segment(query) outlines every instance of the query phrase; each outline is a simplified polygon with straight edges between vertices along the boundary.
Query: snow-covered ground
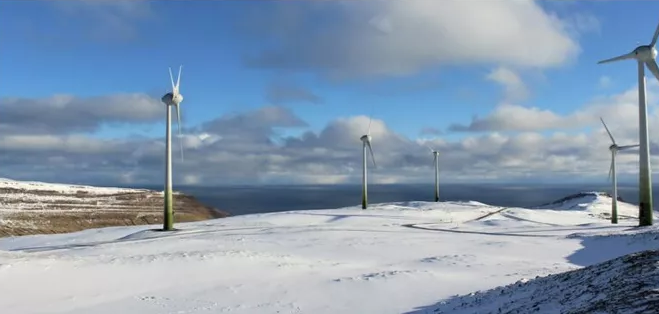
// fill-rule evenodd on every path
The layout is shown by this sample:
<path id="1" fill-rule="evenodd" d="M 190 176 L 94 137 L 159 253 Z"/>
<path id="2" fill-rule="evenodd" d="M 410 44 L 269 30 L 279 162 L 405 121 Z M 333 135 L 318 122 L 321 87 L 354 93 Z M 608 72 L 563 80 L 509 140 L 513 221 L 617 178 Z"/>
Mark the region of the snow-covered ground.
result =
<path id="1" fill-rule="evenodd" d="M 453 313 L 466 306 L 462 313 L 486 313 L 497 308 L 480 307 L 456 296 L 506 285 L 522 280 L 581 268 L 634 252 L 659 248 L 659 241 L 649 241 L 647 236 L 655 233 L 656 227 L 638 231 L 636 206 L 620 203 L 620 224 L 612 225 L 602 215 L 610 209 L 610 198 L 590 193 L 572 200 L 584 206 L 546 209 L 500 208 L 475 202 L 416 202 L 377 204 L 365 211 L 355 207 L 328 210 L 298 211 L 240 216 L 178 225 L 181 230 L 173 233 L 151 231 L 145 226 L 92 229 L 70 234 L 29 236 L 0 239 L 0 313 L 366 313 Z M 479 302 L 499 304 L 493 293 L 486 294 Z M 511 298 L 511 294 L 501 293 L 502 298 Z"/>

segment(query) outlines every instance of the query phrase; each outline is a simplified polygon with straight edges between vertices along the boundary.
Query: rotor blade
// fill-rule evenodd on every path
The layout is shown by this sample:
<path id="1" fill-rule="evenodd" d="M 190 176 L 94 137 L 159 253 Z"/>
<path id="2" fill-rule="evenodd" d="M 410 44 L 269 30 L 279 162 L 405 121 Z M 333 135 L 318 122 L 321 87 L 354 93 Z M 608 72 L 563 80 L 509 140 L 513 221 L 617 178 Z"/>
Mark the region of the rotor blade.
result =
<path id="1" fill-rule="evenodd" d="M 638 144 L 634 144 L 636 145 L 629 145 L 623 146 L 619 146 L 618 149 L 621 150 L 637 147 L 641 146 Z"/>
<path id="2" fill-rule="evenodd" d="M 372 148 L 370 141 L 367 141 L 367 143 L 370 153 L 371 157 L 374 167 L 378 167 L 377 166 L 374 156 Z"/>
<path id="3" fill-rule="evenodd" d="M 635 54 L 632 52 L 630 53 L 629 53 L 612 58 L 604 60 L 597 62 L 597 64 L 609 63 L 612 62 L 629 59 L 633 59 L 635 58 Z"/>
<path id="4" fill-rule="evenodd" d="M 172 92 L 174 95 L 176 88 L 176 86 L 174 84 L 173 76 L 172 74 L 171 67 L 169 67 L 170 80 L 171 80 L 172 88 Z"/>
<path id="5" fill-rule="evenodd" d="M 369 117 L 369 122 L 367 130 L 367 133 L 365 134 L 370 135 L 370 132 L 372 120 L 372 116 Z"/>
<path id="6" fill-rule="evenodd" d="M 657 80 L 659 80 L 659 68 L 655 60 L 654 59 L 650 61 L 645 61 L 646 66 L 647 66 Z"/>
<path id="7" fill-rule="evenodd" d="M 183 146 L 181 132 L 181 124 L 180 113 L 180 109 L 179 105 L 176 106 L 177 120 L 177 124 L 179 139 L 181 158 L 183 161 L 184 159 L 183 150 Z"/>
<path id="8" fill-rule="evenodd" d="M 653 37 L 651 42 L 649 46 L 654 46 L 657 42 L 659 35 L 659 24 L 656 29 Z"/>
<path id="9" fill-rule="evenodd" d="M 608 175 L 607 180 L 608 181 L 612 180 L 612 173 L 614 165 L 614 158 L 612 154 L 611 162 Z"/>
<path id="10" fill-rule="evenodd" d="M 612 141 L 613 144 L 616 144 L 615 140 L 608 128 L 603 119 L 600 116 L 600 119 L 606 130 L 609 136 Z"/>
<path id="11" fill-rule="evenodd" d="M 179 69 L 178 78 L 177 76 L 176 88 L 178 92 L 178 90 L 180 85 L 180 81 L 181 75 L 182 65 L 180 65 Z"/>
<path id="12" fill-rule="evenodd" d="M 426 145 L 426 147 L 431 151 L 429 152 L 434 153 L 434 151 L 431 147 Z"/>

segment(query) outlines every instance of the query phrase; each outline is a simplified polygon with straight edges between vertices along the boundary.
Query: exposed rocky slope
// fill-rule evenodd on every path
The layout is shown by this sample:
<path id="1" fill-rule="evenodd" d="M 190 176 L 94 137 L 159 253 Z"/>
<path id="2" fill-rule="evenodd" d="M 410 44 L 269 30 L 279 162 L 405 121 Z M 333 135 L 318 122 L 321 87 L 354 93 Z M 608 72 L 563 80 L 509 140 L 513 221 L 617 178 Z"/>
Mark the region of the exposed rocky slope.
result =
<path id="1" fill-rule="evenodd" d="M 431 313 L 571 313 L 576 314 L 599 313 L 659 313 L 659 251 L 651 250 L 632 254 L 581 269 L 534 279 L 529 281 L 523 280 L 510 285 L 454 298 L 439 304 Z"/>
<path id="2" fill-rule="evenodd" d="M 91 228 L 114 226 L 149 224 L 162 223 L 163 199 L 162 191 L 139 189 L 115 188 L 19 181 L 0 179 L 0 236 L 71 232 Z M 204 205 L 191 196 L 175 192 L 174 196 L 175 222 L 184 222 L 226 217 L 228 213 Z"/>

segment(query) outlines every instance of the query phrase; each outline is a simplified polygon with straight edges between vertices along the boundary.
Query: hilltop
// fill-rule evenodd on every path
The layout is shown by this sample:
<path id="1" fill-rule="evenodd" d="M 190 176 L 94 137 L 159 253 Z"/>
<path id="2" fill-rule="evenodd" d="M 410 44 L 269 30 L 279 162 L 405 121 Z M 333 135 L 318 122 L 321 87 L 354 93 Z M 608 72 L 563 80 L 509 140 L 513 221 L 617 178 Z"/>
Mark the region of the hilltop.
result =
<path id="1" fill-rule="evenodd" d="M 99 227 L 155 224 L 162 223 L 163 199 L 163 192 L 151 190 L 77 185 L 21 181 L 0 178 L 0 236 L 8 236 L 53 233 L 64 233 Z M 191 196 L 174 192 L 175 218 L 177 222 L 187 222 L 226 217 L 228 213 L 204 205 Z"/>
<path id="2" fill-rule="evenodd" d="M 247 215 L 179 224 L 176 232 L 154 232 L 152 226 L 133 226 L 85 230 L 71 234 L 41 235 L 0 239 L 0 296 L 0 313 L 58 312 L 65 313 L 137 313 L 144 314 L 168 312 L 193 313 L 211 312 L 236 313 L 433 313 L 437 310 L 451 311 L 464 305 L 466 313 L 495 311 L 516 313 L 506 300 L 519 300 L 523 306 L 530 304 L 510 286 L 496 299 L 497 293 L 480 292 L 480 304 L 493 303 L 498 307 L 478 307 L 478 302 L 456 296 L 503 287 L 518 282 L 518 286 L 529 279 L 588 269 L 583 273 L 550 278 L 567 278 L 565 292 L 537 281 L 537 290 L 519 290 L 547 292 L 547 296 L 538 296 L 538 313 L 554 313 L 578 308 L 560 302 L 577 298 L 581 287 L 586 291 L 584 298 L 615 293 L 616 286 L 607 292 L 605 285 L 582 283 L 577 278 L 598 280 L 597 273 L 632 270 L 634 263 L 599 264 L 628 254 L 659 249 L 659 244 L 651 233 L 658 228 L 637 228 L 637 218 L 624 216 L 616 226 L 598 213 L 610 207 L 610 198 L 597 194 L 581 206 L 573 209 L 503 208 L 475 202 L 405 202 L 374 204 L 366 210 L 356 207 Z M 626 276 L 625 285 L 639 288 L 641 276 Z M 556 279 L 546 279 L 550 283 L 557 283 Z"/>

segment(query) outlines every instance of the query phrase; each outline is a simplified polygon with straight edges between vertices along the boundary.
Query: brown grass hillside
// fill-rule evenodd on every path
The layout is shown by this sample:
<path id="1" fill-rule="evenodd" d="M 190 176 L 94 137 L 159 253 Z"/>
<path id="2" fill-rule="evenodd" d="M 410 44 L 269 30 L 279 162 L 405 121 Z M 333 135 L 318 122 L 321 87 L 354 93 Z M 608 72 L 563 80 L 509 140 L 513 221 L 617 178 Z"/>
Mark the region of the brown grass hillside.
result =
<path id="1" fill-rule="evenodd" d="M 16 181 L 0 179 L 0 237 L 22 235 L 72 232 L 92 228 L 115 226 L 154 224 L 162 223 L 163 209 L 163 197 L 161 191 L 134 189 L 112 188 Z M 174 193 L 175 222 L 186 222 L 227 217 L 228 213 L 204 205 L 191 196 L 179 193 Z"/>

